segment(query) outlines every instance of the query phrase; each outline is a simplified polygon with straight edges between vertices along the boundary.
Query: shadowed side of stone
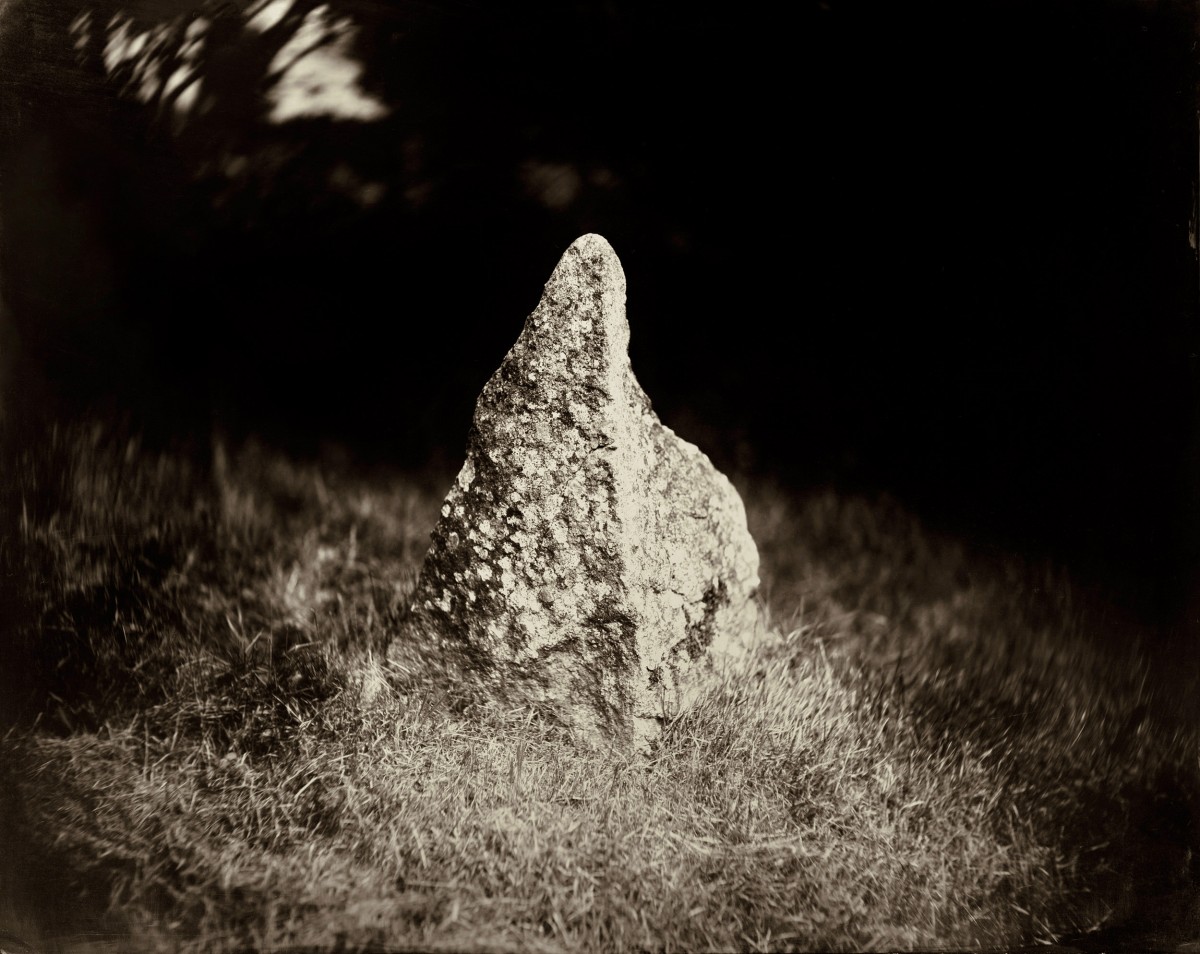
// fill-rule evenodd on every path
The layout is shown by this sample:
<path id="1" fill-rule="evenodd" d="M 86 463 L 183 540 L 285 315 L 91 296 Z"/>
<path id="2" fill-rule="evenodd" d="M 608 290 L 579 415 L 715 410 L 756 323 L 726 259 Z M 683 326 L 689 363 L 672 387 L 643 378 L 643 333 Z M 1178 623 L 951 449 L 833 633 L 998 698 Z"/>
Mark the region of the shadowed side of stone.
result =
<path id="1" fill-rule="evenodd" d="M 555 269 L 521 334 L 479 397 L 467 445 L 466 460 L 443 506 L 412 602 L 409 625 L 437 634 L 467 651 L 477 671 L 547 709 L 579 734 L 594 740 L 651 736 L 657 718 L 673 714 L 712 659 L 756 634 L 757 554 L 737 492 L 700 451 L 660 424 L 629 366 L 624 274 L 613 250 L 601 236 L 585 235 L 572 244 Z M 393 654 L 402 653 L 403 634 L 393 643 Z"/>

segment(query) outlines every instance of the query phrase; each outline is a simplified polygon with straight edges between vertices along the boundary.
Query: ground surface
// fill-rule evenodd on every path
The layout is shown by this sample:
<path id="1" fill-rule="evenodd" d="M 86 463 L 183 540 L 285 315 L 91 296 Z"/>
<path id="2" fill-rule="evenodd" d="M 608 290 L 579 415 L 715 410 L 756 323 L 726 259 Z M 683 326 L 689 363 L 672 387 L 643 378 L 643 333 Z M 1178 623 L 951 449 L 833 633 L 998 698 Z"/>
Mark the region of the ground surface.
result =
<path id="1" fill-rule="evenodd" d="M 1200 779 L 1194 659 L 1165 652 L 1146 629 L 1056 570 L 937 537 L 893 504 L 824 494 L 795 497 L 763 481 L 740 482 L 763 562 L 763 596 L 775 636 L 672 725 L 652 756 L 580 750 L 534 711 L 491 704 L 449 680 L 439 681 L 416 644 L 411 668 L 383 664 L 449 478 L 360 471 L 336 456 L 301 464 L 259 447 L 218 448 L 203 464 L 112 439 L 104 430 L 57 429 L 6 451 L 0 577 L 9 646 L 2 691 L 9 720 L 0 766 L 0 927 L 42 951 L 387 950 L 728 950 L 1018 947 L 1060 940 L 1080 950 L 1170 948 L 1200 939 Z"/>

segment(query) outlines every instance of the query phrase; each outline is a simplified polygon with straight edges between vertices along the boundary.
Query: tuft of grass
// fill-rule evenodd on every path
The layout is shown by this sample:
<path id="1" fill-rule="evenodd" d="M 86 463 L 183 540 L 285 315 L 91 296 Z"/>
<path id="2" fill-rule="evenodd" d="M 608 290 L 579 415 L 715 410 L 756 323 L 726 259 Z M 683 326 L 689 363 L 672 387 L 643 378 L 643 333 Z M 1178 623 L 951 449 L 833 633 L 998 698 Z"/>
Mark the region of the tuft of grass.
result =
<path id="1" fill-rule="evenodd" d="M 764 482 L 742 487 L 762 557 L 773 635 L 747 660 L 721 675 L 649 755 L 580 749 L 529 708 L 468 694 L 448 670 L 383 662 L 441 502 L 439 480 L 357 471 L 342 461 L 295 462 L 258 445 L 214 450 L 210 468 L 115 439 L 102 429 L 59 430 L 6 460 L 0 574 L 13 654 L 6 685 L 12 727 L 0 743 L 0 832 L 17 863 L 0 870 L 0 925 L 50 949 L 83 951 L 100 936 L 131 952 L 270 950 L 829 950 L 1014 947 L 1135 920 L 1164 898 L 1180 913 L 1165 937 L 1190 938 L 1200 840 L 1200 738 L 1160 689 L 1148 651 L 1121 622 L 1061 573 L 935 537 L 894 504 L 823 494 L 796 498 Z"/>

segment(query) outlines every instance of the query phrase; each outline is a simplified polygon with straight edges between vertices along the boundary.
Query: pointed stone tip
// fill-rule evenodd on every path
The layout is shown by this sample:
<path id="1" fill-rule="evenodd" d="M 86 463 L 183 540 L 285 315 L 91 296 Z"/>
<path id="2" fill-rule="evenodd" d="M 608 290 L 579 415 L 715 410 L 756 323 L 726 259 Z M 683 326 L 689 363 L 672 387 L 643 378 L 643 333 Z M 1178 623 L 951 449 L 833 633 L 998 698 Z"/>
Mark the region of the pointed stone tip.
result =
<path id="1" fill-rule="evenodd" d="M 574 270 L 581 267 L 587 271 L 591 280 L 618 286 L 623 294 L 625 285 L 624 273 L 620 261 L 610 243 L 601 235 L 594 233 L 586 233 L 572 242 L 562 257 L 557 270 L 565 267 Z"/>
<path id="2" fill-rule="evenodd" d="M 574 249 L 586 255 L 603 255 L 617 257 L 611 245 L 604 237 L 596 233 L 588 233 L 579 237 L 570 245 L 568 250 Z"/>
<path id="3" fill-rule="evenodd" d="M 576 238 L 561 256 L 545 286 L 539 308 L 529 316 L 536 328 L 545 309 L 568 307 L 571 313 L 590 302 L 597 304 L 606 321 L 613 320 L 623 324 L 626 287 L 624 271 L 616 254 L 606 239 L 593 232 Z"/>

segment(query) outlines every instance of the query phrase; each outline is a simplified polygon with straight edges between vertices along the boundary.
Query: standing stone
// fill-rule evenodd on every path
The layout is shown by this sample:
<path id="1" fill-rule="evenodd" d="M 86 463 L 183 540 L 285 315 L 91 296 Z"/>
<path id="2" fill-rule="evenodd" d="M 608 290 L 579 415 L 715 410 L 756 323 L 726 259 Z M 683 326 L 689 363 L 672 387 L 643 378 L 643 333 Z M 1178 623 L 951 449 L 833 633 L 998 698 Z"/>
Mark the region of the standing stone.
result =
<path id="1" fill-rule="evenodd" d="M 409 623 L 462 650 L 473 669 L 546 710 L 590 741 L 648 739 L 657 734 L 658 720 L 675 714 L 715 659 L 741 651 L 757 634 L 758 557 L 738 492 L 698 448 L 682 440 L 660 422 L 629 366 L 624 272 L 608 241 L 591 233 L 576 240 L 561 258 L 520 336 L 478 397 L 463 467 L 444 502 L 412 601 Z M 391 645 L 394 659 L 403 655 L 403 636 Z"/>

